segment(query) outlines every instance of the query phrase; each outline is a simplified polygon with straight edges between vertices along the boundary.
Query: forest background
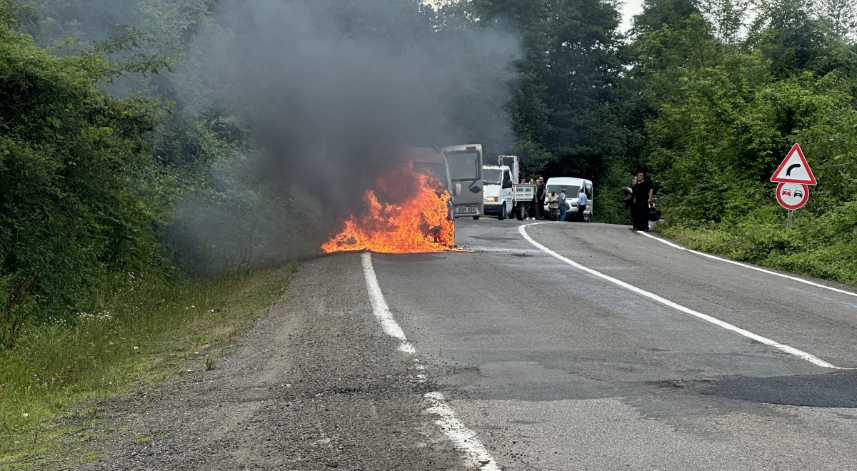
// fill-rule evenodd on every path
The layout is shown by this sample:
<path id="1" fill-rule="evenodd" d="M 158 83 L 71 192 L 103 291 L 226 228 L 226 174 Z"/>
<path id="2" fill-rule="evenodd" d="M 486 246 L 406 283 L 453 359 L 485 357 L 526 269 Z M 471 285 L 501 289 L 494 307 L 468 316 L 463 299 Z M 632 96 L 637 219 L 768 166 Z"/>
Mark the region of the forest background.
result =
<path id="1" fill-rule="evenodd" d="M 612 0 L 464 0 L 427 5 L 419 0 L 307 1 L 347 44 L 373 44 L 334 58 L 341 62 L 376 61 L 385 72 L 438 71 L 441 85 L 424 93 L 447 104 L 435 133 L 397 127 L 400 139 L 423 145 L 482 142 L 489 158 L 501 153 L 521 155 L 526 175 L 585 177 L 596 182 L 596 222 L 630 223 L 621 192 L 638 168 L 651 173 L 665 222 L 662 233 L 692 247 L 740 260 L 857 286 L 857 7 L 857 0 L 646 0 L 629 33 L 620 32 L 618 4 Z M 44 389 L 103 374 L 89 351 L 71 357 L 57 344 L 82 342 L 81 326 L 98 321 L 130 324 L 176 307 L 223 275 L 232 280 L 315 253 L 343 210 L 343 193 L 313 198 L 355 174 L 359 185 L 341 190 L 352 196 L 372 183 L 374 170 L 390 162 L 329 157 L 338 150 L 372 155 L 373 145 L 340 136 L 371 133 L 391 124 L 372 121 L 368 132 L 347 125 L 373 103 L 355 102 L 351 111 L 328 105 L 326 114 L 310 113 L 310 123 L 339 123 L 339 132 L 283 137 L 252 116 L 267 100 L 246 90 L 284 85 L 292 77 L 288 62 L 281 63 L 283 79 L 256 77 L 236 66 L 228 83 L 209 80 L 213 65 L 230 69 L 229 58 L 244 57 L 264 63 L 277 56 L 265 48 L 266 36 L 238 37 L 220 13 L 242 3 L 228 0 L 1 0 L 0 13 L 0 361 L 24 366 L 0 376 L 0 388 L 31 387 L 35 355 L 52 348 L 64 361 Z M 795 230 L 785 230 L 786 211 L 777 204 L 769 177 L 795 142 L 800 143 L 818 180 L 807 205 L 795 213 Z M 383 61 L 371 51 L 386 51 L 395 57 L 436 56 L 462 43 L 474 46 L 433 65 Z M 303 119 L 265 108 L 265 118 L 303 132 Z M 344 171 L 319 178 L 300 169 L 317 165 L 344 166 Z M 353 70 L 307 61 L 309 71 Z M 399 101 L 411 99 L 416 81 L 403 87 Z M 320 142 L 335 144 L 320 154 L 305 151 Z M 271 166 L 273 153 L 299 154 Z M 235 40 L 249 47 L 219 56 Z M 8 430 L 25 425 L 6 415 Z M 215 312 L 211 301 L 194 309 Z"/>

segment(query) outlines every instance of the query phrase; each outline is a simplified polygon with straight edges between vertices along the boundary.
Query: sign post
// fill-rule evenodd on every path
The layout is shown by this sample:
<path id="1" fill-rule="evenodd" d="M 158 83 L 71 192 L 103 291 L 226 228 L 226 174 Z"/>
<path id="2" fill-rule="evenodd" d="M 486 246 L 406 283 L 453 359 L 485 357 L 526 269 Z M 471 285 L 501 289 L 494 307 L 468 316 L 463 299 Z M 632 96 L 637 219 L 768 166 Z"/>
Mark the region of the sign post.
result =
<path id="1" fill-rule="evenodd" d="M 809 185 L 816 185 L 817 182 L 799 146 L 796 142 L 769 181 L 777 183 L 776 197 L 781 206 L 788 210 L 787 229 L 791 231 L 793 211 L 802 207 L 807 203 L 809 196 Z"/>

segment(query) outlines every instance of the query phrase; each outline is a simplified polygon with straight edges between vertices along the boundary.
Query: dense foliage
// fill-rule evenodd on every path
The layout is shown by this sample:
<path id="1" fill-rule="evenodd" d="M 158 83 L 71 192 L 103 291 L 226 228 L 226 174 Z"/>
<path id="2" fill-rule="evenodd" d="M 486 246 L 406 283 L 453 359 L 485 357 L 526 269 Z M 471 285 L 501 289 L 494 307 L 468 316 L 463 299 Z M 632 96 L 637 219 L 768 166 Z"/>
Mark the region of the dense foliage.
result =
<path id="1" fill-rule="evenodd" d="M 646 144 L 645 163 L 653 170 L 670 227 L 665 231 L 694 246 L 740 259 L 854 284 L 856 280 L 854 262 L 857 251 L 857 215 L 853 202 L 857 184 L 857 46 L 835 20 L 818 13 L 813 4 L 800 0 L 784 0 L 765 4 L 743 38 L 736 38 L 741 22 L 723 12 L 728 2 L 719 3 L 720 15 L 704 14 L 703 6 L 711 9 L 711 3 L 650 3 L 639 21 L 634 42 L 629 48 L 635 63 L 630 77 L 639 83 L 646 112 L 641 132 Z M 809 204 L 795 213 L 797 231 L 785 231 L 786 211 L 777 205 L 769 178 L 792 145 L 799 142 L 820 184 L 810 189 Z"/>
<path id="2" fill-rule="evenodd" d="M 145 273 L 162 264 L 155 225 L 164 219 L 172 192 L 170 178 L 155 165 L 142 136 L 154 128 L 159 111 L 157 104 L 139 97 L 116 99 L 96 84 L 121 73 L 121 69 L 105 59 L 106 51 L 98 46 L 83 54 L 58 57 L 34 45 L 31 37 L 10 30 L 11 10 L 7 3 L 0 11 L 0 198 L 0 283 L 4 287 L 1 325 L 5 347 L 10 345 L 23 318 L 38 312 L 63 312 L 92 303 L 96 288 L 108 273 Z"/>

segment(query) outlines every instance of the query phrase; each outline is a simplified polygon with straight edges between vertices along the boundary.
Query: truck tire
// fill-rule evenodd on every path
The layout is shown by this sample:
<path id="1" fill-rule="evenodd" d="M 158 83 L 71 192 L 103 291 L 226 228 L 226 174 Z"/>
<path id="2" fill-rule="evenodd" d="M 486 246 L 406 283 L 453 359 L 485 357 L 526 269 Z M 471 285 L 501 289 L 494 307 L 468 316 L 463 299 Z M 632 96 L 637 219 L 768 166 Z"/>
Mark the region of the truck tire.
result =
<path id="1" fill-rule="evenodd" d="M 525 210 L 523 206 L 524 205 L 518 205 L 518 207 L 514 209 L 515 215 L 517 220 L 524 220 L 525 218 Z"/>
<path id="2" fill-rule="evenodd" d="M 480 216 L 473 216 L 474 221 L 475 220 L 479 220 Z"/>
<path id="3" fill-rule="evenodd" d="M 505 204 L 503 204 L 500 209 L 498 213 L 498 220 L 504 220 L 506 217 L 506 211 Z"/>

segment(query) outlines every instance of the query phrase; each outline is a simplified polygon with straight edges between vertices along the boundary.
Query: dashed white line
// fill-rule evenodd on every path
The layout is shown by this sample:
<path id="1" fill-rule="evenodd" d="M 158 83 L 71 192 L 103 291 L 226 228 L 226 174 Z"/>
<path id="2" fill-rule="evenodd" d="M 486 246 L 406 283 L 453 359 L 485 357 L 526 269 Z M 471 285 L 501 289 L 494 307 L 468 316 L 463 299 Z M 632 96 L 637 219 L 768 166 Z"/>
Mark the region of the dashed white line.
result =
<path id="1" fill-rule="evenodd" d="M 426 393 L 424 397 L 429 403 L 430 407 L 428 411 L 439 416 L 436 423 L 457 449 L 463 453 L 472 466 L 484 471 L 501 471 L 492 456 L 481 443 L 475 433 L 464 425 L 456 416 L 454 412 L 447 404 L 443 395 L 439 392 Z M 409 354 L 415 354 L 415 349 L 407 339 L 403 331 L 394 319 L 378 283 L 373 266 L 370 253 L 363 253 L 362 258 L 362 264 L 367 287 L 374 314 L 378 319 L 385 333 L 401 341 L 399 350 Z M 416 374 L 417 381 L 423 382 L 427 379 L 424 374 Z M 424 367 L 420 364 L 418 359 L 414 358 L 417 370 L 424 371 Z"/>
<path id="2" fill-rule="evenodd" d="M 857 293 L 847 291 L 824 285 L 807 280 L 775 272 L 757 267 L 732 260 L 726 259 L 709 254 L 693 250 L 648 234 L 644 232 L 638 232 L 638 233 L 680 250 L 690 252 L 701 256 L 720 261 L 736 265 L 768 274 L 807 284 L 812 286 L 822 288 L 839 293 L 857 297 Z"/>
<path id="3" fill-rule="evenodd" d="M 579 264 L 555 252 L 534 240 L 526 231 L 526 227 L 539 224 L 534 224 L 519 226 L 519 231 L 525 240 L 546 253 L 574 267 L 611 282 L 647 298 L 680 311 L 694 316 L 721 327 L 803 359 L 821 367 L 836 369 L 852 369 L 837 367 L 811 354 L 795 348 L 775 341 L 751 332 L 715 318 L 683 306 L 619 280 Z"/>

